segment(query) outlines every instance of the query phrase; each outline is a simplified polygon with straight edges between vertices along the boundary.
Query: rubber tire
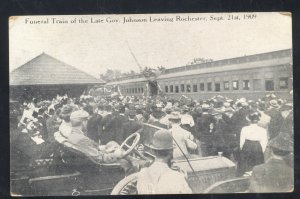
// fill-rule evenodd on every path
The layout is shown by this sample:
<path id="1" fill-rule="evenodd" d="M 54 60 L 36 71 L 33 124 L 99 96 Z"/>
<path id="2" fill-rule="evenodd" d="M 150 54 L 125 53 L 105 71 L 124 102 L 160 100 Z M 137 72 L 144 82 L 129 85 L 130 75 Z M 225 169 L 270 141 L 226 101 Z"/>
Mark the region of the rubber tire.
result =
<path id="1" fill-rule="evenodd" d="M 127 176 L 119 182 L 116 185 L 113 189 L 111 193 L 111 195 L 124 195 L 122 194 L 121 193 L 121 192 L 129 183 L 134 181 L 137 180 L 138 173 L 133 173 L 135 174 L 132 174 L 128 176 Z"/>

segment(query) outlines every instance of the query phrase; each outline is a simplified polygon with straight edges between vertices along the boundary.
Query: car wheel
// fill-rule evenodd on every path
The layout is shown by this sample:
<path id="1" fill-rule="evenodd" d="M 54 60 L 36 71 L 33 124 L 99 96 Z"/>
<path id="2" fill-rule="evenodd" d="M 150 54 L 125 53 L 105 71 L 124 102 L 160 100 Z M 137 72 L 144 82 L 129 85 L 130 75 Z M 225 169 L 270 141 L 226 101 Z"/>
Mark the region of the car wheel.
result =
<path id="1" fill-rule="evenodd" d="M 128 176 L 127 176 L 119 182 L 116 185 L 113 189 L 111 193 L 111 195 L 136 195 L 137 193 L 136 185 L 137 183 L 137 174 L 139 173 L 135 173 Z"/>

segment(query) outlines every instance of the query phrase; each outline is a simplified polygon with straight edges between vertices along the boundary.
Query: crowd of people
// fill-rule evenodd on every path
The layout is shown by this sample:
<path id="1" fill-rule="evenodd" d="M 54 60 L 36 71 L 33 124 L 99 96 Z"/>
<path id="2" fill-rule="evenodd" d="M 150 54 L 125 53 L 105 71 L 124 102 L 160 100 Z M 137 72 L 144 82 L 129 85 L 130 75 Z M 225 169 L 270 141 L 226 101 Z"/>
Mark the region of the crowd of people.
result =
<path id="1" fill-rule="evenodd" d="M 91 151 L 86 146 L 95 145 L 105 147 L 114 147 L 119 145 L 129 136 L 143 127 L 143 122 L 168 130 L 172 135 L 175 147 L 171 158 L 179 158 L 188 157 L 194 154 L 205 157 L 205 156 L 222 155 L 237 163 L 237 176 L 257 176 L 259 172 L 257 166 L 268 163 L 269 159 L 276 157 L 285 162 L 288 168 L 293 169 L 293 139 L 294 135 L 293 124 L 293 104 L 272 94 L 255 101 L 244 98 L 234 100 L 221 96 L 216 96 L 208 100 L 194 100 L 184 97 L 177 100 L 168 97 L 124 96 L 105 97 L 97 96 L 83 95 L 77 98 L 71 98 L 66 95 L 47 100 L 34 98 L 29 101 L 15 102 L 10 108 L 10 120 L 12 155 L 19 156 L 24 164 L 31 164 L 34 160 L 45 157 L 51 157 L 56 149 L 53 143 L 60 139 L 66 139 L 88 154 L 96 153 L 99 157 L 99 150 Z M 118 155 L 115 151 L 113 156 L 101 157 L 103 161 L 113 161 Z M 288 139 L 288 145 L 277 137 Z"/>

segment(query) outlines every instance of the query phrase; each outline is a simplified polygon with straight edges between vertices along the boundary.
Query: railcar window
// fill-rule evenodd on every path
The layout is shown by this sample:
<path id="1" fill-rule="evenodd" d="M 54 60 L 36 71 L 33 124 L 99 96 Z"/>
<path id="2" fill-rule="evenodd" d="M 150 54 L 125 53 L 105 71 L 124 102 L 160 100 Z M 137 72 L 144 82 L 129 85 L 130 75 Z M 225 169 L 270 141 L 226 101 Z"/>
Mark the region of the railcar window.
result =
<path id="1" fill-rule="evenodd" d="M 274 81 L 272 80 L 265 80 L 265 90 L 268 91 L 273 91 L 274 89 Z"/>
<path id="2" fill-rule="evenodd" d="M 173 93 L 174 92 L 173 89 L 173 85 L 170 85 L 170 92 Z"/>
<path id="3" fill-rule="evenodd" d="M 207 84 L 207 91 L 212 91 L 212 84 L 213 83 L 209 82 Z"/>
<path id="4" fill-rule="evenodd" d="M 191 85 L 189 83 L 187 86 L 187 90 L 186 88 L 187 92 L 191 92 Z"/>
<path id="5" fill-rule="evenodd" d="M 288 87 L 288 78 L 287 77 L 283 77 L 281 78 L 280 79 L 279 84 L 279 88 L 282 89 L 287 89 Z"/>
<path id="6" fill-rule="evenodd" d="M 168 93 L 168 86 L 166 84 L 165 88 L 165 92 Z"/>
<path id="7" fill-rule="evenodd" d="M 140 88 L 138 88 L 138 93 L 140 93 Z"/>
<path id="8" fill-rule="evenodd" d="M 248 80 L 243 80 L 243 90 L 249 90 L 250 88 L 250 81 Z"/>
<path id="9" fill-rule="evenodd" d="M 229 90 L 229 81 L 225 81 L 224 84 L 224 90 Z"/>
<path id="10" fill-rule="evenodd" d="M 215 90 L 216 92 L 220 92 L 220 83 L 215 83 Z"/>
<path id="11" fill-rule="evenodd" d="M 197 92 L 198 90 L 197 85 L 193 85 L 193 92 Z"/>
<path id="12" fill-rule="evenodd" d="M 200 91 L 204 91 L 205 90 L 205 86 L 204 83 L 200 83 Z"/>
<path id="13" fill-rule="evenodd" d="M 141 92 L 144 93 L 144 88 L 141 88 Z"/>
<path id="14" fill-rule="evenodd" d="M 129 91 L 130 90 L 126 89 L 126 93 L 129 93 Z"/>
<path id="15" fill-rule="evenodd" d="M 177 84 L 175 87 L 175 93 L 179 93 L 179 86 Z"/>
<path id="16" fill-rule="evenodd" d="M 239 84 L 238 80 L 236 80 L 232 82 L 232 86 L 233 90 L 238 90 L 239 88 Z"/>
<path id="17" fill-rule="evenodd" d="M 181 92 L 185 92 L 185 85 L 183 84 L 181 84 Z"/>

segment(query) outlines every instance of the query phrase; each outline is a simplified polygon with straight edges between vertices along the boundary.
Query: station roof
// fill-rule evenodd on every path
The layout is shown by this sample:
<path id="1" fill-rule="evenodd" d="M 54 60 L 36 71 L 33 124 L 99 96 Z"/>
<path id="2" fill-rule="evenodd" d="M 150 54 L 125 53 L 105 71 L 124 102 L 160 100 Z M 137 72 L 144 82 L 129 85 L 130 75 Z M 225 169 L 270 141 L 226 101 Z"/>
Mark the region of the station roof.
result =
<path id="1" fill-rule="evenodd" d="M 74 85 L 91 84 L 102 84 L 106 83 L 88 74 L 53 57 L 45 53 L 42 53 L 36 57 L 11 72 L 9 78 L 9 82 L 11 86 L 28 85 L 65 85 L 70 84 Z"/>

